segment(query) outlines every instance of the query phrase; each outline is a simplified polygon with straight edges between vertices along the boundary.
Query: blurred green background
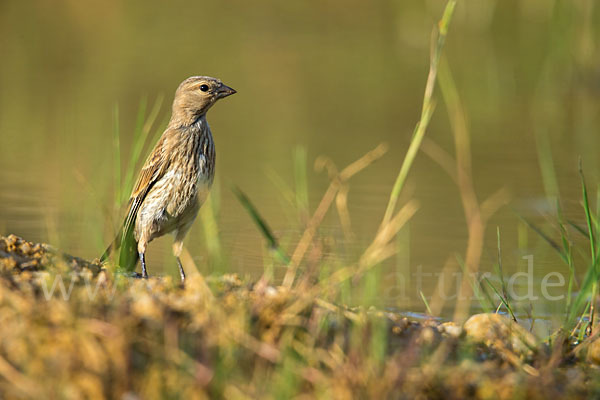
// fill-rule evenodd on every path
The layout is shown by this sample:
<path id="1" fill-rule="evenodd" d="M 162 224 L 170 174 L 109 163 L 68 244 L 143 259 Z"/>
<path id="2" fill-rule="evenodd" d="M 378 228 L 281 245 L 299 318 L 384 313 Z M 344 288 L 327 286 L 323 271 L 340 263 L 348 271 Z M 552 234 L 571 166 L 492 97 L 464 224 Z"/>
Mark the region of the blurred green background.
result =
<path id="1" fill-rule="evenodd" d="M 357 241 L 345 244 L 335 212 L 331 212 L 322 228 L 336 258 L 357 257 L 374 236 L 419 114 L 428 70 L 431 34 L 445 4 L 441 1 L 240 1 L 35 1 L 1 0 L 0 13 L 0 234 L 15 233 L 33 241 L 46 241 L 85 258 L 97 257 L 116 230 L 124 210 L 114 205 L 115 121 L 121 130 L 121 161 L 126 167 L 138 110 L 144 97 L 150 106 L 164 95 L 158 120 L 164 128 L 176 86 L 191 74 L 216 76 L 239 92 L 216 106 L 208 115 L 217 146 L 217 221 L 224 262 L 211 261 L 201 221 L 196 223 L 185 243 L 203 273 L 229 271 L 257 277 L 263 272 L 264 241 L 229 189 L 234 183 L 247 193 L 286 246 L 297 241 L 302 225 L 270 177 L 276 174 L 294 188 L 294 149 L 307 149 L 309 210 L 314 210 L 328 182 L 326 174 L 313 171 L 315 157 L 326 154 L 340 169 L 383 141 L 391 146 L 385 157 L 350 181 L 349 208 Z M 510 191 L 512 201 L 489 221 L 481 270 L 491 270 L 496 256 L 495 227 L 500 226 L 506 273 L 524 269 L 523 255 L 535 254 L 536 280 L 547 271 L 567 272 L 554 253 L 521 224 L 513 210 L 541 224 L 553 213 L 552 195 L 560 194 L 566 217 L 583 224 L 577 160 L 580 155 L 594 195 L 599 176 L 600 124 L 600 8 L 594 0 L 459 1 L 444 51 L 468 117 L 475 187 L 480 201 L 504 186 Z M 399 236 L 400 255 L 383 267 L 382 277 L 402 275 L 409 281 L 416 268 L 435 275 L 454 253 L 464 254 L 467 234 L 459 191 L 440 166 L 421 153 L 409 177 L 409 194 L 420 201 L 421 209 Z M 453 155 L 454 143 L 442 97 L 438 95 L 438 104 L 427 136 Z M 169 237 L 152 242 L 148 256 L 149 271 L 175 273 Z M 384 304 L 420 310 L 423 306 L 413 283 L 404 297 L 391 290 L 384 293 Z M 427 296 L 434 291 L 438 278 L 425 279 L 421 288 Z"/>

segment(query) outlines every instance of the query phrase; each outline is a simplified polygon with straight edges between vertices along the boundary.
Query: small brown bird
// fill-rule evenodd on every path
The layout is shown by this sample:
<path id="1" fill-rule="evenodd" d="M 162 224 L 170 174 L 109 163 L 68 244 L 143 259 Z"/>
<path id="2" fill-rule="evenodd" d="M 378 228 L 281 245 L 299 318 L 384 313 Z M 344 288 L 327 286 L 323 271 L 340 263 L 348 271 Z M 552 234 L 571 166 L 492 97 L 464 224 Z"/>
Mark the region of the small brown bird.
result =
<path id="1" fill-rule="evenodd" d="M 172 108 L 172 115 L 168 126 L 146 161 L 141 171 L 130 197 L 127 215 L 120 232 L 102 256 L 101 261 L 105 260 L 113 248 L 120 248 L 119 266 L 126 271 L 133 271 L 140 257 L 142 268 L 142 278 L 148 277 L 145 259 L 146 246 L 155 238 L 173 232 L 175 237 L 173 245 L 173 252 L 176 257 L 182 281 L 186 278 L 180 259 L 184 238 L 209 192 L 214 178 L 215 162 L 215 149 L 211 131 L 206 120 L 206 113 L 216 101 L 236 93 L 234 89 L 230 88 L 217 79 L 205 76 L 194 76 L 183 81 L 176 91 Z"/>

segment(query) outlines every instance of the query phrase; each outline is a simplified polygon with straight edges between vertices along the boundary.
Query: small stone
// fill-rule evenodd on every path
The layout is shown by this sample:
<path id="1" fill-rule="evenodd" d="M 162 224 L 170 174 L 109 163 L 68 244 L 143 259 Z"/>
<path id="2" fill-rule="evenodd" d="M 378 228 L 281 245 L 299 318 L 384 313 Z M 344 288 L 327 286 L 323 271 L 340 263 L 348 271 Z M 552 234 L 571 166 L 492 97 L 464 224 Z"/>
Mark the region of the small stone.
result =
<path id="1" fill-rule="evenodd" d="M 451 337 L 457 338 L 461 336 L 463 332 L 463 328 L 457 325 L 453 322 L 444 322 L 438 326 L 438 331 L 441 333 Z"/>
<path id="2" fill-rule="evenodd" d="M 24 255 L 28 255 L 31 253 L 32 247 L 28 242 L 24 242 L 21 246 L 21 250 Z"/>
<path id="3" fill-rule="evenodd" d="M 491 313 L 487 314 L 483 313 L 474 315 L 467 320 L 464 325 L 464 329 L 468 337 L 477 342 L 483 343 L 490 347 L 501 349 L 510 349 L 518 355 L 527 356 L 532 356 L 532 349 L 537 346 L 537 341 L 534 335 L 518 324 L 500 314 Z"/>
<path id="4" fill-rule="evenodd" d="M 10 234 L 6 239 L 7 244 L 10 246 L 14 246 L 17 242 L 19 238 L 15 235 L 14 234 Z"/>
<path id="5" fill-rule="evenodd" d="M 596 365 L 600 365 L 600 340 L 597 339 L 590 343 L 588 347 L 587 354 L 587 360 L 592 363 Z"/>
<path id="6" fill-rule="evenodd" d="M 436 332 L 430 327 L 424 327 L 421 331 L 418 339 L 418 343 L 424 345 L 431 345 L 434 341 L 436 338 Z"/>
<path id="7" fill-rule="evenodd" d="M 278 290 L 275 287 L 271 286 L 267 286 L 265 289 L 265 296 L 268 297 L 273 297 L 277 295 L 278 294 Z"/>

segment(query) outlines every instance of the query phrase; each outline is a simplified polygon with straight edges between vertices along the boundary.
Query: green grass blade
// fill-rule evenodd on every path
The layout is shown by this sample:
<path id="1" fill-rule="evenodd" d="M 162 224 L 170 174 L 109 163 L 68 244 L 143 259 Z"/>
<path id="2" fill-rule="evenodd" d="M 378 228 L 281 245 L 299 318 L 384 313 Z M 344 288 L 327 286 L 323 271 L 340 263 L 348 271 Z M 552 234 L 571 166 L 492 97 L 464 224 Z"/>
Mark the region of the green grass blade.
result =
<path id="1" fill-rule="evenodd" d="M 433 316 L 433 314 L 428 302 L 425 296 L 422 291 L 419 291 L 421 298 L 426 307 L 427 311 L 430 316 Z"/>
<path id="2" fill-rule="evenodd" d="M 571 226 L 578 232 L 583 235 L 583 236 L 589 240 L 589 232 L 584 228 L 579 225 L 573 221 L 569 220 L 567 220 L 567 223 Z"/>
<path id="3" fill-rule="evenodd" d="M 401 191 L 404 186 L 407 177 L 423 139 L 435 108 L 435 103 L 433 99 L 433 93 L 435 85 L 440 57 L 444 46 L 446 37 L 448 30 L 456 4 L 456 0 L 452 0 L 447 3 L 441 20 L 438 25 L 439 29 L 436 43 L 434 47 L 430 63 L 430 67 L 423 100 L 421 116 L 419 121 L 416 126 L 408 149 L 394 184 L 383 219 L 381 226 L 385 226 L 391 219 L 395 209 Z"/>
<path id="4" fill-rule="evenodd" d="M 565 225 L 564 218 L 562 210 L 560 203 L 557 198 L 557 203 L 556 207 L 557 211 L 558 221 L 561 237 L 563 247 L 563 251 L 566 256 L 567 260 L 567 264 L 569 268 L 569 277 L 567 289 L 567 295 L 565 307 L 566 312 L 564 316 L 568 316 L 571 307 L 573 287 L 577 283 L 576 281 L 573 257 L 573 251 L 571 243 L 569 239 L 568 232 Z"/>
<path id="5" fill-rule="evenodd" d="M 493 302 L 487 291 L 483 290 L 485 298 L 480 295 L 481 290 L 483 287 L 473 280 L 473 278 L 468 271 L 463 259 L 458 254 L 456 256 L 457 261 L 461 269 L 463 274 L 465 274 L 470 285 L 471 286 L 473 295 L 476 297 L 483 311 L 487 313 L 491 312 L 495 307 L 493 306 Z"/>
<path id="6" fill-rule="evenodd" d="M 134 183 L 134 174 L 142 153 L 143 149 L 148 142 L 148 137 L 155 123 L 161 108 L 163 100 L 163 96 L 159 96 L 155 102 L 147 117 L 145 116 L 147 107 L 147 99 L 143 98 L 140 103 L 136 120 L 136 125 L 133 137 L 133 146 L 128 163 L 128 167 L 123 184 L 124 188 L 124 195 L 128 195 L 133 187 Z M 124 202 L 126 199 L 122 199 Z"/>
<path id="7" fill-rule="evenodd" d="M 484 277 L 484 280 L 487 284 L 494 292 L 499 298 L 510 314 L 512 318 L 515 322 L 518 322 L 508 301 L 504 297 L 492 284 L 487 277 Z"/>
<path id="8" fill-rule="evenodd" d="M 586 220 L 588 231 L 590 246 L 590 253 L 593 261 L 596 259 L 596 243 L 594 230 L 594 226 L 592 220 L 592 214 L 590 210 L 587 188 L 585 181 L 581 159 L 580 158 L 579 165 L 579 171 L 582 187 L 582 196 L 583 204 Z"/>
<path id="9" fill-rule="evenodd" d="M 276 238 L 264 219 L 259 213 L 248 197 L 236 186 L 231 189 L 249 215 L 267 241 L 269 246 L 283 263 L 287 264 L 289 263 L 289 259 L 280 248 Z"/>
<path id="10" fill-rule="evenodd" d="M 518 217 L 531 229 L 536 233 L 545 241 L 555 250 L 557 251 L 563 261 L 567 264 L 569 263 L 568 257 L 564 252 L 562 246 L 552 239 L 547 235 L 538 227 L 524 217 L 517 213 Z"/>
<path id="11" fill-rule="evenodd" d="M 502 293 L 505 298 L 508 298 L 507 293 L 506 285 L 504 279 L 503 272 L 502 259 L 501 244 L 500 229 L 497 225 L 497 250 L 498 262 L 496 268 L 496 272 L 500 279 L 501 283 Z"/>

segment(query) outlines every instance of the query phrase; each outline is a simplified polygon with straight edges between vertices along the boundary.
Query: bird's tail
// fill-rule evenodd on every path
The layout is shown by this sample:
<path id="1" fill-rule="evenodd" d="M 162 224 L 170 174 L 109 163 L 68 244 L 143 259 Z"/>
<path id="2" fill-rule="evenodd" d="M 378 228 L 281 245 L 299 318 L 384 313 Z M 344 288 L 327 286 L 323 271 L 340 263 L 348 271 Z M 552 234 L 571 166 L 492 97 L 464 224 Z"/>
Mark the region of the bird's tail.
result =
<path id="1" fill-rule="evenodd" d="M 135 239 L 132 228 L 128 229 L 125 233 L 122 227 L 119 232 L 100 258 L 101 262 L 105 262 L 113 251 L 119 251 L 118 264 L 119 271 L 133 272 L 135 270 L 139 256 L 137 249 L 137 242 Z"/>

